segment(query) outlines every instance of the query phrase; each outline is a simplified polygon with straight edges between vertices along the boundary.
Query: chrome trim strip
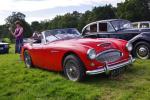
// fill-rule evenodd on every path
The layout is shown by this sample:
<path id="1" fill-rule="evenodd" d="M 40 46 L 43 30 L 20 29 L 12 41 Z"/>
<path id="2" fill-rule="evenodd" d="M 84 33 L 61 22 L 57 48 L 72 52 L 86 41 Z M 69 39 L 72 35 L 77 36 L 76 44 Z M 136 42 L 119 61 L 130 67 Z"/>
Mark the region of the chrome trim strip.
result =
<path id="1" fill-rule="evenodd" d="M 103 42 L 105 43 L 101 43 L 96 46 L 101 46 L 105 44 L 110 44 L 111 45 L 113 43 L 109 42 Z"/>
<path id="2" fill-rule="evenodd" d="M 106 66 L 102 68 L 90 71 L 86 71 L 86 74 L 93 75 L 94 74 L 98 74 L 109 71 L 123 67 L 132 63 L 136 60 L 131 57 L 133 56 L 130 56 L 129 60 L 125 62 L 117 64 L 118 65 L 114 65 L 110 66 L 112 65 L 107 65 L 107 64 L 106 62 Z"/>

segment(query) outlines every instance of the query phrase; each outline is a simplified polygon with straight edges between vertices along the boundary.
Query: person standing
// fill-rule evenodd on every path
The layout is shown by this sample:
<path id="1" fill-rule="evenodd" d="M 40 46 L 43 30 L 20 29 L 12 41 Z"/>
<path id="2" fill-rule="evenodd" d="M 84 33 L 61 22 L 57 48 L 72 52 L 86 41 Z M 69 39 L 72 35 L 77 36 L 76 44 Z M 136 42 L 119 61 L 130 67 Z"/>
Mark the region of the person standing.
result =
<path id="1" fill-rule="evenodd" d="M 15 53 L 19 53 L 20 55 L 21 51 L 21 48 L 23 44 L 23 34 L 24 30 L 22 26 L 22 23 L 19 21 L 17 21 L 15 22 L 16 28 L 14 32 L 10 29 L 9 29 L 11 33 L 15 38 L 16 42 L 15 47 Z"/>

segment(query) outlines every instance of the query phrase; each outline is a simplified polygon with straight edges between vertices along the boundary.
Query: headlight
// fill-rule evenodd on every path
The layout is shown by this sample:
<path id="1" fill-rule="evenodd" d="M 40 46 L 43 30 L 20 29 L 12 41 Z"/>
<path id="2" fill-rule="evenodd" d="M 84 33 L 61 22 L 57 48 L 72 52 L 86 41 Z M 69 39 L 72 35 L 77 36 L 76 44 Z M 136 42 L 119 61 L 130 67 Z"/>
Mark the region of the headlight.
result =
<path id="1" fill-rule="evenodd" d="M 132 51 L 133 47 L 131 43 L 127 43 L 126 46 L 126 47 L 128 51 Z"/>
<path id="2" fill-rule="evenodd" d="M 89 49 L 87 52 L 87 54 L 88 58 L 92 60 L 96 58 L 96 53 L 94 49 Z"/>

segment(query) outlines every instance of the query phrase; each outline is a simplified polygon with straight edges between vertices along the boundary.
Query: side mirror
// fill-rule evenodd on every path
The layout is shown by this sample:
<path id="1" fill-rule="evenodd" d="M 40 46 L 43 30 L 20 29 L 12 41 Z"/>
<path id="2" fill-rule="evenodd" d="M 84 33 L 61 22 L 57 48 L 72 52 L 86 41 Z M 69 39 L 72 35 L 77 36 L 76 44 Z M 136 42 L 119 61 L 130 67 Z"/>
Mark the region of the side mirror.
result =
<path id="1" fill-rule="evenodd" d="M 30 45 L 33 46 L 33 42 L 30 42 Z"/>

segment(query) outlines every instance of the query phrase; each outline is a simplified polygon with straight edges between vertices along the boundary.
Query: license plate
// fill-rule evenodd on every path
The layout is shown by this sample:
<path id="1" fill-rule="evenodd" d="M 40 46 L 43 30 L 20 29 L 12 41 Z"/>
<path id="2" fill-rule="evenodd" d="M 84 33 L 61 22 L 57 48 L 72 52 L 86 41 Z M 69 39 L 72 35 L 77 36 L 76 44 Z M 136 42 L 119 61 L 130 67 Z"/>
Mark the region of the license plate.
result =
<path id="1" fill-rule="evenodd" d="M 0 47 L 0 50 L 3 50 L 3 47 Z"/>
<path id="2" fill-rule="evenodd" d="M 125 69 L 125 67 L 122 67 L 111 71 L 111 76 L 114 77 L 115 77 L 123 73 Z"/>

